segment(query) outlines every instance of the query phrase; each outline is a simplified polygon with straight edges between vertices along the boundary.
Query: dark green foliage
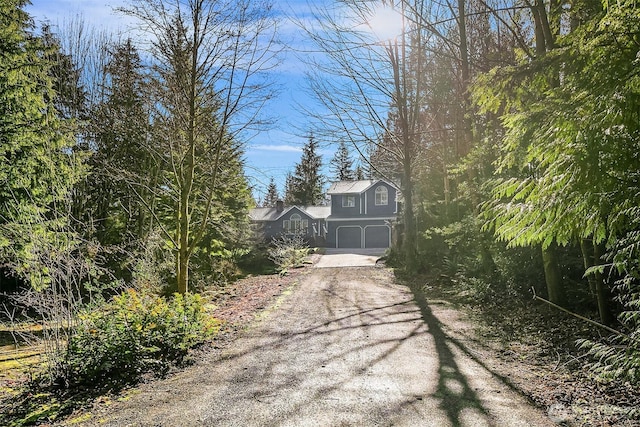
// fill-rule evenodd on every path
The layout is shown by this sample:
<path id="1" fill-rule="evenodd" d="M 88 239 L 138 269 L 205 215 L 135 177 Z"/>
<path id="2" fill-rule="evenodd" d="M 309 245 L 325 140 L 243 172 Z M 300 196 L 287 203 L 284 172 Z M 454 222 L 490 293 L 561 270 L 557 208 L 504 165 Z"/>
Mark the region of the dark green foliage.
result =
<path id="1" fill-rule="evenodd" d="M 294 174 L 287 180 L 286 199 L 289 204 L 305 206 L 319 204 L 323 199 L 323 187 L 325 182 L 324 178 L 321 174 L 322 159 L 318 151 L 318 143 L 314 137 L 310 136 L 306 145 L 305 144 L 300 162 L 296 165 Z"/>
<path id="2" fill-rule="evenodd" d="M 102 260 L 115 276 L 129 283 L 137 267 L 131 260 L 144 253 L 148 270 L 153 265 L 164 285 L 176 280 L 175 264 L 167 263 L 166 255 L 176 243 L 177 230 L 176 205 L 181 193 L 176 184 L 174 163 L 180 154 L 175 151 L 181 140 L 172 141 L 168 137 L 181 119 L 164 109 L 165 116 L 153 110 L 153 99 L 168 100 L 150 82 L 148 68 L 143 65 L 131 39 L 110 47 L 109 59 L 104 70 L 105 76 L 104 97 L 91 114 L 91 140 L 89 144 L 91 173 L 76 193 L 75 216 L 90 226 L 83 230 L 89 238 L 96 238 L 103 247 Z M 190 220 L 202 234 L 191 231 L 190 236 L 199 240 L 192 248 L 192 275 L 199 288 L 238 277 L 234 264 L 239 255 L 233 255 L 247 248 L 247 210 L 250 203 L 250 194 L 243 170 L 241 144 L 226 135 L 220 136 L 217 105 L 202 105 L 201 119 L 203 130 L 195 143 L 193 155 L 199 159 L 193 168 L 192 190 L 190 194 Z M 171 111 L 185 112 L 179 106 L 167 105 Z M 206 218 L 207 227 L 200 226 Z"/>
<path id="3" fill-rule="evenodd" d="M 563 39 L 561 48 L 554 50 L 537 63 L 520 69 L 497 70 L 478 93 L 477 99 L 487 108 L 495 110 L 497 100 L 510 111 L 502 117 L 507 130 L 499 165 L 502 176 L 494 183 L 495 201 L 484 206 L 489 220 L 499 236 L 514 245 L 537 243 L 547 246 L 553 242 L 568 244 L 579 238 L 593 238 L 597 244 L 615 237 L 608 221 L 613 214 L 637 196 L 630 190 L 637 181 L 638 126 L 639 84 L 635 65 L 637 49 L 638 16 L 631 6 L 621 6 L 585 24 Z M 553 78 L 562 74 L 562 84 L 553 84 Z"/>
<path id="4" fill-rule="evenodd" d="M 50 62 L 51 66 L 49 70 L 49 74 L 53 82 L 54 95 L 53 102 L 59 115 L 66 120 L 74 120 L 78 121 L 87 119 L 87 106 L 86 93 L 81 82 L 81 72 L 74 63 L 74 58 L 62 51 L 61 42 L 57 35 L 52 32 L 52 28 L 47 24 L 42 27 L 42 33 L 41 37 L 45 50 L 44 59 Z"/>
<path id="5" fill-rule="evenodd" d="M 267 245 L 267 243 L 260 239 L 260 243 L 256 242 L 247 253 L 238 259 L 238 266 L 244 274 L 255 275 L 268 275 L 277 273 L 277 266 L 269 258 L 268 252 L 270 248 Z"/>
<path id="6" fill-rule="evenodd" d="M 228 145 L 221 150 L 221 165 L 215 187 L 211 186 L 211 171 L 201 170 L 201 180 L 196 181 L 199 189 L 192 215 L 198 219 L 203 217 L 207 192 L 212 192 L 214 198 L 209 216 L 209 226 L 204 230 L 202 238 L 194 252 L 192 262 L 193 283 L 197 290 L 207 286 L 223 284 L 238 278 L 241 274 L 236 265 L 239 258 L 247 252 L 249 246 L 250 232 L 248 211 L 252 198 L 243 169 L 242 159 L 243 152 L 240 144 L 229 141 Z M 165 226 L 171 230 L 172 224 L 168 221 Z M 213 164 L 204 161 L 203 165 Z"/>
<path id="7" fill-rule="evenodd" d="M 514 246 L 540 245 L 544 248 L 552 248 L 557 244 L 572 247 L 582 246 L 590 284 L 598 305 L 601 322 L 613 324 L 611 312 L 617 302 L 620 323 L 626 328 L 625 335 L 616 337 L 609 343 L 583 343 L 597 359 L 593 371 L 605 377 L 638 382 L 638 312 L 637 273 L 635 249 L 638 245 L 637 222 L 640 199 L 638 172 L 640 145 L 640 76 L 637 69 L 640 44 L 640 14 L 634 2 L 620 2 L 602 11 L 598 4 L 579 4 L 570 33 L 558 38 L 554 48 L 538 58 L 518 66 L 498 68 L 478 79 L 474 98 L 486 113 L 500 114 L 506 132 L 500 148 L 497 173 L 492 183 L 494 197 L 482 204 L 487 224 L 499 237 Z M 587 312 L 592 305 L 578 287 L 570 287 L 568 301 L 581 302 L 580 309 Z M 606 246 L 610 264 L 602 256 Z"/>
<path id="8" fill-rule="evenodd" d="M 284 203 L 287 205 L 291 205 L 295 204 L 295 201 L 293 193 L 294 189 L 294 185 L 293 178 L 292 174 L 289 172 L 286 176 L 285 182 L 284 199 Z"/>
<path id="9" fill-rule="evenodd" d="M 110 47 L 109 58 L 104 70 L 106 85 L 102 88 L 104 92 L 103 100 L 91 112 L 89 129 L 92 138 L 87 149 L 91 154 L 89 162 L 91 173 L 78 189 L 74 203 L 75 216 L 90 227 L 82 229 L 88 238 L 95 238 L 105 248 L 104 263 L 117 277 L 130 281 L 132 265 L 128 262 L 139 251 L 154 227 L 154 219 L 149 211 L 155 206 L 154 184 L 158 182 L 159 167 L 158 162 L 149 149 L 149 116 L 145 98 L 145 84 L 141 60 L 131 41 L 127 40 L 121 44 Z"/>
<path id="10" fill-rule="evenodd" d="M 509 298 L 526 299 L 530 298 L 530 290 L 533 286 L 538 293 L 545 291 L 539 287 L 544 282 L 540 253 L 532 248 L 508 248 L 502 243 L 493 241 L 489 233 L 481 231 L 478 222 L 471 217 L 466 218 L 443 227 L 428 230 L 419 238 L 419 251 L 423 267 L 430 275 L 438 276 L 445 280 L 449 280 L 456 284 L 458 288 L 477 300 L 490 301 L 499 298 Z"/>
<path id="11" fill-rule="evenodd" d="M 275 207 L 278 200 L 280 200 L 277 188 L 275 181 L 273 177 L 271 177 L 267 190 L 267 193 L 263 202 L 262 203 L 262 207 Z"/>
<path id="12" fill-rule="evenodd" d="M 617 241 L 616 245 L 611 250 L 609 255 L 617 272 L 623 276 L 617 281 L 614 290 L 621 308 L 618 318 L 619 323 L 622 328 L 622 334 L 611 337 L 605 341 L 583 340 L 580 345 L 593 357 L 593 362 L 589 365 L 593 373 L 602 379 L 627 381 L 636 386 L 640 384 L 640 261 L 640 231 L 640 208 L 633 207 L 624 212 L 629 218 L 633 218 L 629 224 L 633 229 Z"/>
<path id="13" fill-rule="evenodd" d="M 71 188 L 82 172 L 78 158 L 72 154 L 73 136 L 60 118 L 53 102 L 55 94 L 49 72 L 52 64 L 45 59 L 45 49 L 40 41 L 29 32 L 31 25 L 29 18 L 20 8 L 27 2 L 19 0 L 11 0 L 0 3 L 0 183 L 0 262 L 38 287 L 46 281 L 47 272 L 33 262 L 37 256 L 38 240 L 63 242 L 65 236 L 55 236 L 66 221 L 66 202 Z"/>
<path id="14" fill-rule="evenodd" d="M 348 147 L 344 141 L 340 141 L 339 146 L 330 164 L 330 169 L 333 174 L 333 179 L 337 181 L 347 181 L 356 179 L 356 174 L 353 169 L 353 161 L 350 155 Z"/>

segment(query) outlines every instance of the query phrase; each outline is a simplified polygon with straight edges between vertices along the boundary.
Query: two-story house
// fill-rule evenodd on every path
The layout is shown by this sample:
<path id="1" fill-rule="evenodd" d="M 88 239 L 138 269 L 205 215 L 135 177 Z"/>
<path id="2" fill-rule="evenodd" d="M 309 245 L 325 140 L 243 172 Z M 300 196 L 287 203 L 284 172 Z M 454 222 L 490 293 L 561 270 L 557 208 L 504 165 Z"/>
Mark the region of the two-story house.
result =
<path id="1" fill-rule="evenodd" d="M 330 206 L 296 206 L 286 207 L 279 201 L 275 207 L 257 208 L 250 210 L 250 217 L 253 223 L 257 224 L 266 239 L 276 238 L 283 235 L 301 234 L 312 246 L 324 246 L 332 248 L 388 248 L 391 244 L 392 222 L 397 218 L 397 188 L 384 180 L 335 181 L 330 187 L 327 194 L 330 198 Z"/>
<path id="2" fill-rule="evenodd" d="M 331 214 L 326 218 L 327 228 L 327 247 L 340 248 L 388 248 L 391 244 L 392 222 L 396 220 L 397 214 L 397 188 L 384 180 L 361 180 L 359 181 L 344 181 L 333 183 L 327 193 L 331 199 Z"/>

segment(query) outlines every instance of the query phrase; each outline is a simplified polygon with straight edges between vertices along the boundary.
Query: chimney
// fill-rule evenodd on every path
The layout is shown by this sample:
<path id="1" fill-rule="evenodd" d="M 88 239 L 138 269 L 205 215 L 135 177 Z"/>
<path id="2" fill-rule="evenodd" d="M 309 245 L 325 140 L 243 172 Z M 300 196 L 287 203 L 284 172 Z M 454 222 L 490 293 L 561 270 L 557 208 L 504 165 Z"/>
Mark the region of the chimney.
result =
<path id="1" fill-rule="evenodd" d="M 279 212 L 283 212 L 284 210 L 284 202 L 281 200 L 277 200 L 276 203 L 276 211 Z"/>

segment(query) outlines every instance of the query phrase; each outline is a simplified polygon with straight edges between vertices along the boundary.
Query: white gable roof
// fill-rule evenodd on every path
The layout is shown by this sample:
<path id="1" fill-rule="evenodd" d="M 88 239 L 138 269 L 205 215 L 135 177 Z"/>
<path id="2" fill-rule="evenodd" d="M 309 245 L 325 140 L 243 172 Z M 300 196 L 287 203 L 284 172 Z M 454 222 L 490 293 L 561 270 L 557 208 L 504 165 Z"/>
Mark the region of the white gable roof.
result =
<path id="1" fill-rule="evenodd" d="M 309 216 L 314 219 L 325 219 L 331 214 L 331 206 L 291 206 L 279 212 L 276 207 L 257 208 L 251 209 L 248 214 L 253 221 L 275 221 L 292 210 L 297 210 Z"/>
<path id="2" fill-rule="evenodd" d="M 300 208 L 312 217 L 316 219 L 324 219 L 328 217 L 331 213 L 331 206 L 308 206 Z"/>
<path id="3" fill-rule="evenodd" d="M 328 195 L 336 194 L 356 194 L 363 193 L 374 185 L 380 182 L 383 182 L 388 184 L 395 188 L 395 185 L 391 184 L 386 181 L 382 180 L 358 180 L 356 181 L 341 181 L 332 183 L 327 192 Z"/>

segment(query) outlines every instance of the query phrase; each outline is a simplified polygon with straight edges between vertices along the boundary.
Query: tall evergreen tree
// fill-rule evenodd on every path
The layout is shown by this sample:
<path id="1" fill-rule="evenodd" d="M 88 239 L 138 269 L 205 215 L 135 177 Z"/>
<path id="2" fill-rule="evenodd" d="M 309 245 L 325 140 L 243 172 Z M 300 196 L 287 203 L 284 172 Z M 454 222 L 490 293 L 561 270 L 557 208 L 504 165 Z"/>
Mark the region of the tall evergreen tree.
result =
<path id="1" fill-rule="evenodd" d="M 284 203 L 287 205 L 291 205 L 295 204 L 295 201 L 293 193 L 294 189 L 294 184 L 293 175 L 289 172 L 286 177 L 285 182 L 284 199 Z"/>
<path id="2" fill-rule="evenodd" d="M 320 154 L 317 153 L 318 149 L 318 143 L 315 138 L 311 135 L 304 147 L 300 162 L 296 165 L 294 174 L 292 175 L 291 184 L 290 196 L 292 204 L 307 206 L 321 203 L 323 196 L 323 186 L 325 182 L 324 178 L 321 174 L 322 160 Z"/>
<path id="3" fill-rule="evenodd" d="M 23 0 L 8 0 L 0 3 L 0 183 L 0 263 L 8 266 L 36 286 L 46 283 L 47 271 L 39 271 L 33 262 L 42 246 L 37 241 L 53 241 L 53 234 L 64 224 L 67 198 L 71 187 L 78 177 L 80 167 L 72 153 L 73 135 L 64 129 L 53 102 L 55 96 L 52 79 L 49 74 L 51 63 L 46 60 L 41 41 L 30 33 L 32 24 L 28 16 L 22 9 L 27 2 Z"/>
<path id="4" fill-rule="evenodd" d="M 110 49 L 110 59 L 104 70 L 108 84 L 104 87 L 105 101 L 96 107 L 92 117 L 92 133 L 94 137 L 94 153 L 90 161 L 93 171 L 87 186 L 89 203 L 80 214 L 91 216 L 87 220 L 93 223 L 99 240 L 104 244 L 133 243 L 144 236 L 150 229 L 152 221 L 149 209 L 154 203 L 154 184 L 158 179 L 159 168 L 158 161 L 147 147 L 150 129 L 149 120 L 149 108 L 145 100 L 145 80 L 140 57 L 130 39 Z"/>
<path id="5" fill-rule="evenodd" d="M 348 147 L 345 141 L 340 141 L 339 147 L 330 163 L 330 170 L 333 174 L 334 179 L 338 181 L 347 181 L 355 179 L 355 174 L 353 168 L 353 161 L 350 155 Z"/>
<path id="6" fill-rule="evenodd" d="M 62 50 L 61 42 L 58 36 L 53 33 L 49 25 L 42 26 L 42 33 L 41 37 L 45 48 L 45 58 L 52 64 L 48 71 L 53 81 L 53 88 L 55 92 L 54 100 L 54 104 L 58 112 L 63 118 L 68 119 L 82 120 L 86 118 L 87 108 L 87 97 L 81 79 L 81 73 L 76 64 L 73 57 Z"/>
<path id="7" fill-rule="evenodd" d="M 263 207 L 275 207 L 276 203 L 279 199 L 279 197 L 274 177 L 270 177 L 270 182 L 267 188 L 267 193 L 263 203 Z"/>
<path id="8" fill-rule="evenodd" d="M 606 243 L 613 242 L 625 228 L 628 218 L 612 227 L 620 211 L 638 198 L 635 160 L 638 149 L 638 78 L 633 64 L 637 51 L 637 42 L 627 38 L 637 30 L 638 13 L 632 5 L 621 4 L 612 11 L 595 10 L 593 20 L 579 26 L 562 39 L 563 47 L 544 51 L 545 55 L 521 66 L 485 76 L 479 82 L 476 95 L 485 108 L 495 112 L 504 105 L 510 106 L 501 118 L 506 128 L 499 165 L 502 176 L 494 181 L 494 200 L 485 203 L 485 212 L 498 236 L 513 245 L 540 244 L 544 251 L 557 245 L 571 245 L 586 239 L 593 246 L 589 252 L 582 241 L 585 265 L 603 263 L 599 255 Z M 612 323 L 609 290 L 599 274 L 595 288 L 602 323 Z M 549 290 L 549 299 L 554 300 L 558 298 Z M 513 92 L 514 81 L 519 89 Z M 562 295 L 561 281 L 558 294 Z"/>

